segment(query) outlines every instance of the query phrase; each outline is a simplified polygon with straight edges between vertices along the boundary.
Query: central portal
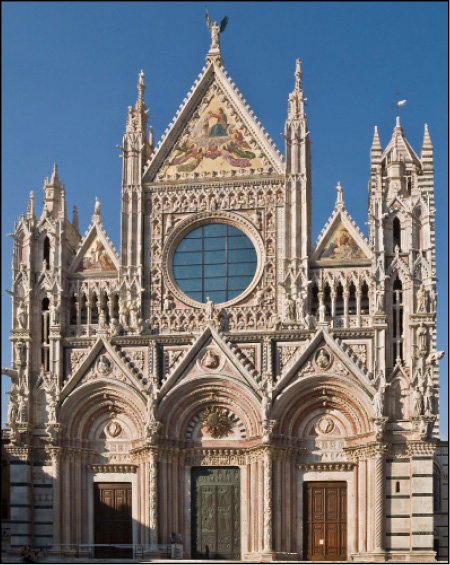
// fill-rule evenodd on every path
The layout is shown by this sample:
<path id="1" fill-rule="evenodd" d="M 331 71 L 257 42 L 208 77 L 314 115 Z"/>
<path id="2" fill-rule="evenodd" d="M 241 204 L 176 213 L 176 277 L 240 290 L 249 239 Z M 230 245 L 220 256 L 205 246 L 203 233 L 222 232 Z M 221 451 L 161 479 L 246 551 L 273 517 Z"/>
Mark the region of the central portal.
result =
<path id="1" fill-rule="evenodd" d="M 240 560 L 240 472 L 239 468 L 223 467 L 202 467 L 192 469 L 192 559 L 219 559 Z"/>

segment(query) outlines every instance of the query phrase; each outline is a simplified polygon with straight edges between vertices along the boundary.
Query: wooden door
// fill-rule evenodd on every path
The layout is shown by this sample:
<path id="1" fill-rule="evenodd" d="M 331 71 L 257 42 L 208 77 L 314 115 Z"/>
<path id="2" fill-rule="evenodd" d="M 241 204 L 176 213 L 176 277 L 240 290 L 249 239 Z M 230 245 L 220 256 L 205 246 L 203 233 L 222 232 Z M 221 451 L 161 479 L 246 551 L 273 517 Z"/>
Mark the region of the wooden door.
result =
<path id="1" fill-rule="evenodd" d="M 347 560 L 347 492 L 346 483 L 336 482 L 312 482 L 305 484 L 304 498 L 305 502 L 304 516 L 305 528 L 305 552 L 308 560 L 317 561 L 326 561 Z"/>
<path id="2" fill-rule="evenodd" d="M 192 469 L 192 558 L 197 559 L 219 559 L 240 560 L 240 500 L 239 469 L 235 468 L 206 467 Z"/>
<path id="3" fill-rule="evenodd" d="M 123 544 L 132 544 L 132 488 L 131 483 L 94 483 L 94 514 L 95 518 L 94 539 L 94 544 L 112 544 L 111 547 L 100 547 L 95 549 L 95 557 L 104 558 L 127 558 L 132 557 L 132 549 L 126 549 L 113 546 Z"/>

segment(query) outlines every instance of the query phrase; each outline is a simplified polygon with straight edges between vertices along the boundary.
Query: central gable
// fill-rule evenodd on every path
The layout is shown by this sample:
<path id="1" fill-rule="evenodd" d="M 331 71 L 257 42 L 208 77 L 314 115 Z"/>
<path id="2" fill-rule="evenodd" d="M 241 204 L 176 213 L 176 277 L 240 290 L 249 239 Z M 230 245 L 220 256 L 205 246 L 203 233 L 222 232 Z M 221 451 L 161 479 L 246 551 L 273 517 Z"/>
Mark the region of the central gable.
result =
<path id="1" fill-rule="evenodd" d="M 279 152 L 245 101 L 222 67 L 211 64 L 200 77 L 181 107 L 162 139 L 143 173 L 144 179 L 151 182 L 170 181 L 187 178 L 265 174 L 284 174 L 284 165 Z"/>
<path id="2" fill-rule="evenodd" d="M 195 171 L 199 173 L 218 171 L 228 171 L 245 168 L 262 169 L 264 164 L 257 156 L 260 152 L 239 119 L 226 100 L 221 100 L 215 94 L 206 98 L 187 125 L 163 167 L 166 176 Z"/>

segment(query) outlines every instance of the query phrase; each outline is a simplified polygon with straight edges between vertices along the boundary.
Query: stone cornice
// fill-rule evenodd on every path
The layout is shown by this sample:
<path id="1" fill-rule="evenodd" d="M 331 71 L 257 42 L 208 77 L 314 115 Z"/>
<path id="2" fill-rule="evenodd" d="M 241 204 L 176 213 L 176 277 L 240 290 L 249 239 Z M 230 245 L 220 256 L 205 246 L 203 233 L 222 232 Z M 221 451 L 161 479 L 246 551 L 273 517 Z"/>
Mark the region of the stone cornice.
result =
<path id="1" fill-rule="evenodd" d="M 29 462 L 34 448 L 28 447 L 23 447 L 17 446 L 10 444 L 6 444 L 5 448 L 11 459 L 12 457 L 21 461 Z"/>
<path id="2" fill-rule="evenodd" d="M 211 188 L 215 189 L 220 186 L 220 188 L 241 188 L 245 185 L 250 185 L 254 186 L 263 185 L 277 185 L 284 188 L 284 175 L 271 173 L 271 176 L 251 177 L 223 177 L 215 179 L 198 177 L 188 182 L 184 178 L 182 183 L 175 181 L 163 181 L 156 183 L 148 183 L 144 185 L 145 194 L 151 195 L 153 193 L 163 193 L 169 190 L 178 192 L 182 192 L 196 188 L 200 190 Z"/>
<path id="3" fill-rule="evenodd" d="M 437 441 L 428 441 L 412 440 L 407 442 L 407 448 L 408 452 L 411 457 L 422 457 L 424 456 L 429 457 L 433 457 L 435 453 L 437 445 Z"/>
<path id="4" fill-rule="evenodd" d="M 348 453 L 350 457 L 357 459 L 367 459 L 377 457 L 385 457 L 389 450 L 389 446 L 387 444 L 378 442 L 372 442 L 361 446 L 346 448 L 344 452 Z"/>

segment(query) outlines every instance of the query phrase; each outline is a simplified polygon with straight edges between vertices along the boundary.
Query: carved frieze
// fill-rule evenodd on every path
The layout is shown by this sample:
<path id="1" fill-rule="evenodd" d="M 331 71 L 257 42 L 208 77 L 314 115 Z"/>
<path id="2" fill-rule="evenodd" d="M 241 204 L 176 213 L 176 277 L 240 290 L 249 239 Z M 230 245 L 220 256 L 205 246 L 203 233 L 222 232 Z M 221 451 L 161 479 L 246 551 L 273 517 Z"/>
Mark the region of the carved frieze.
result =
<path id="1" fill-rule="evenodd" d="M 120 464 L 114 465 L 107 464 L 103 465 L 90 465 L 89 470 L 94 473 L 136 473 L 137 469 L 137 465 L 127 464 Z"/>
<path id="2" fill-rule="evenodd" d="M 298 465 L 298 470 L 306 472 L 341 472 L 352 471 L 356 464 L 355 462 L 349 462 L 341 463 L 335 462 L 337 463 L 302 463 Z"/>
<path id="3" fill-rule="evenodd" d="M 197 465 L 204 466 L 229 466 L 246 465 L 246 450 L 242 449 L 188 449 L 185 456 L 186 465 L 193 466 Z"/>

